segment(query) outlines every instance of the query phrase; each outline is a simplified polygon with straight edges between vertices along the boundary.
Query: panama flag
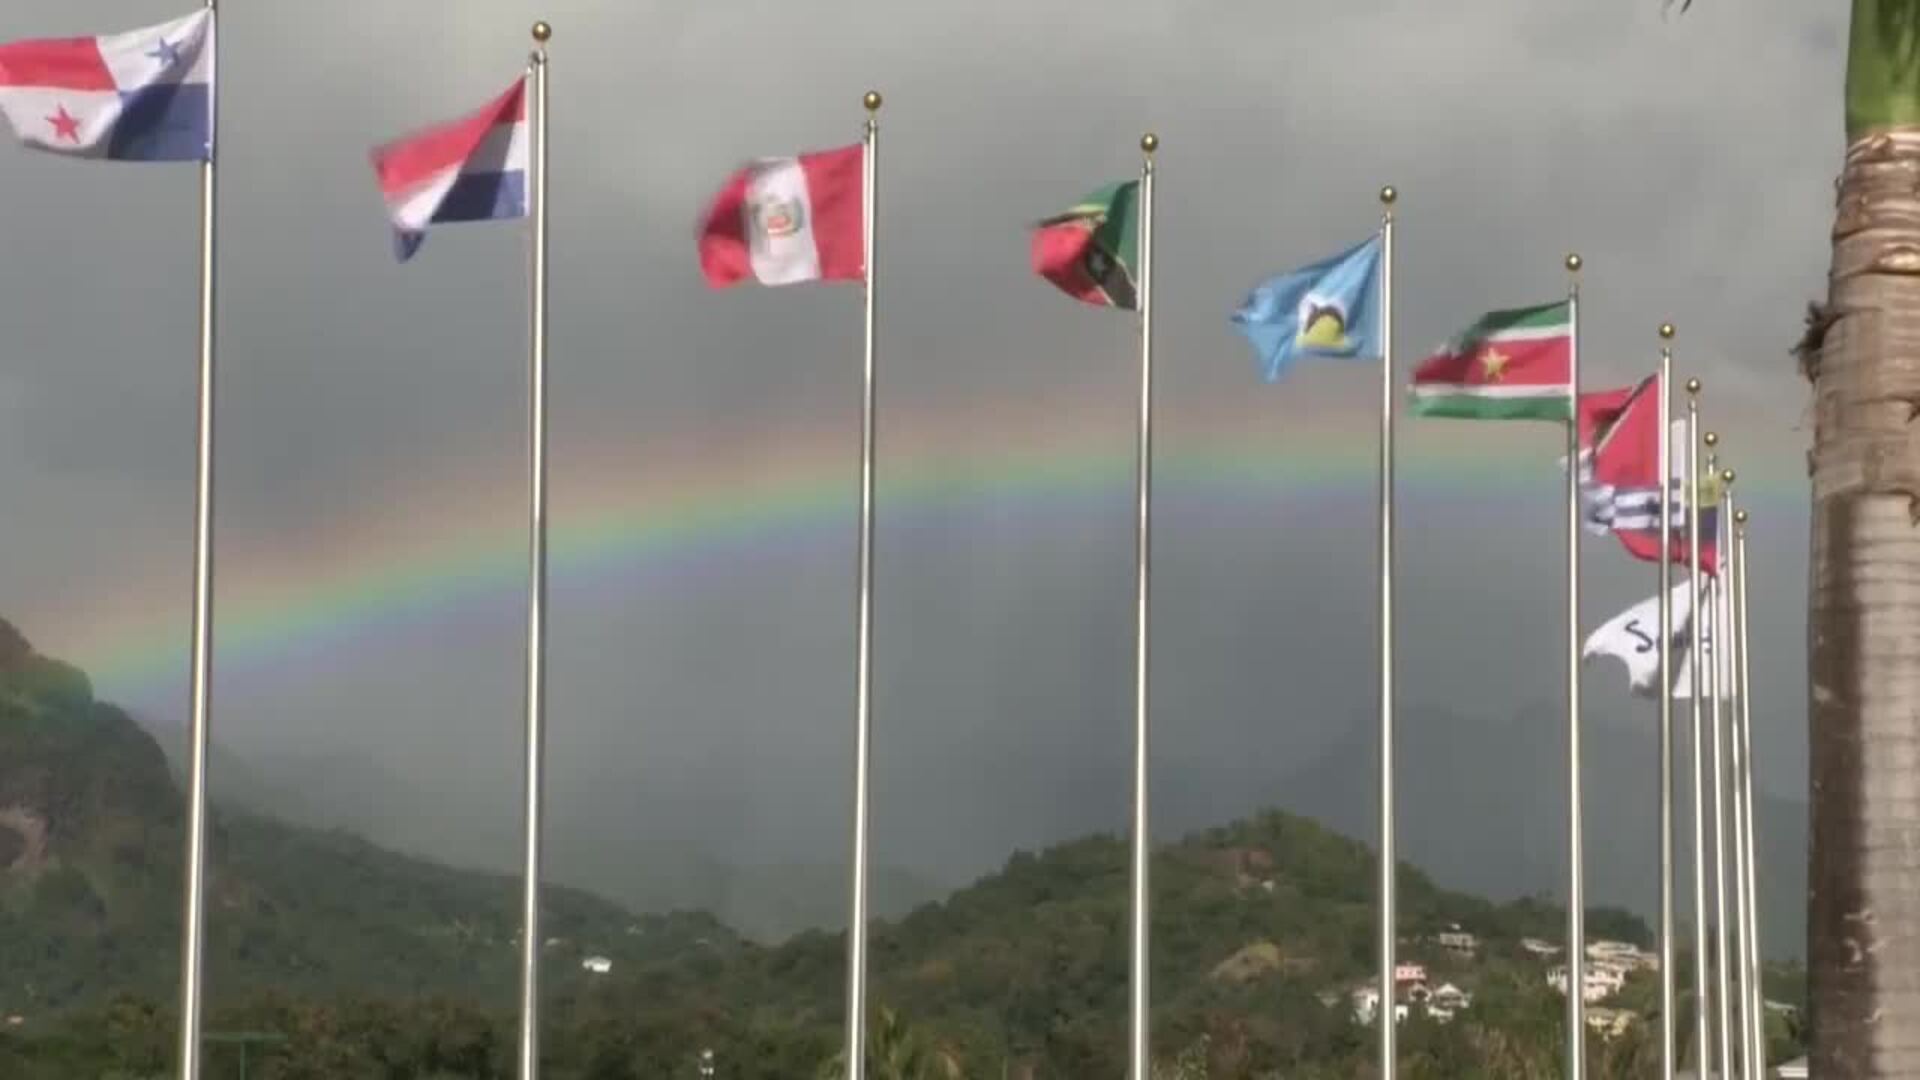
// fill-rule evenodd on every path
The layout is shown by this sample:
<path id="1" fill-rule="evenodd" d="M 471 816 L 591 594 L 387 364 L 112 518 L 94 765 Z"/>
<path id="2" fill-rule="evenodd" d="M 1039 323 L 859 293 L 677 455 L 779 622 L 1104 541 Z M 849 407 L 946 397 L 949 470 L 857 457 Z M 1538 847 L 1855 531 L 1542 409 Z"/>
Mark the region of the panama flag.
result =
<path id="1" fill-rule="evenodd" d="M 528 211 L 529 134 L 526 107 L 526 77 L 522 77 L 500 96 L 466 117 L 394 140 L 372 151 L 373 167 L 395 231 L 396 254 L 403 263 L 418 251 L 430 224 L 524 218 Z"/>
<path id="2" fill-rule="evenodd" d="M 75 157 L 135 161 L 203 161 L 210 160 L 215 59 L 214 17 L 210 9 L 183 18 L 127 33 L 82 38 L 34 40 L 0 44 L 0 108 L 21 141 L 31 147 Z"/>
<path id="3" fill-rule="evenodd" d="M 723 288 L 751 279 L 769 286 L 824 280 L 864 280 L 864 146 L 859 144 L 832 150 L 753 162 L 734 173 L 715 197 L 699 232 L 698 247 L 702 272 L 711 288 Z"/>

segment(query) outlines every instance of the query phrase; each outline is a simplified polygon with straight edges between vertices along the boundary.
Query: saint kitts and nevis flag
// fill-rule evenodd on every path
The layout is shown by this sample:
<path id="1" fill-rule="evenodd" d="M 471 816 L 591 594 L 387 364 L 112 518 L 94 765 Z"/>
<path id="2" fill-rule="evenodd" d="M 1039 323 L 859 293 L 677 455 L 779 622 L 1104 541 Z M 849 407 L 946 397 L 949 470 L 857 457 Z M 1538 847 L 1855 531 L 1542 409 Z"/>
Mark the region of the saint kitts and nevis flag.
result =
<path id="1" fill-rule="evenodd" d="M 29 40 L 0 44 L 0 109 L 21 142 L 32 148 L 73 157 L 119 161 L 200 162 L 211 159 L 215 32 L 213 12 L 204 9 L 186 17 L 130 32 L 78 38 Z"/>
<path id="2" fill-rule="evenodd" d="M 1036 224 L 1031 241 L 1031 261 L 1034 272 L 1077 300 L 1096 306 L 1135 310 L 1139 306 L 1136 279 L 1139 231 L 1139 180 L 1108 184 L 1078 201 L 1075 205 Z"/>
<path id="3" fill-rule="evenodd" d="M 1495 420 L 1524 419 L 1567 422 L 1575 416 L 1570 381 L 1573 340 L 1570 303 L 1564 302 L 1486 313 L 1415 369 L 1412 386 L 1412 412 L 1420 416 Z"/>

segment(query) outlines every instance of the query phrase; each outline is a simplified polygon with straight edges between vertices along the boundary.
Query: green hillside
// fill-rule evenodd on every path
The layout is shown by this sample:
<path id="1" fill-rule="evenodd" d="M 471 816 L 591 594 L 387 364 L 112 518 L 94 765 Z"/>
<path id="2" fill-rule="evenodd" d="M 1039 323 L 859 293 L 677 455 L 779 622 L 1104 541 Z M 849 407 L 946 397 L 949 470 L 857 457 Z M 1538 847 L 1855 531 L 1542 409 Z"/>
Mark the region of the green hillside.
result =
<path id="1" fill-rule="evenodd" d="M 35 653 L 15 629 L 0 621 L 0 1014 L 32 1016 L 128 993 L 165 999 L 177 980 L 184 804 L 157 743 L 119 709 L 94 700 L 87 678 L 74 668 Z M 485 1002 L 510 1000 L 515 971 L 520 885 L 511 877 L 456 871 L 387 852 L 345 833 L 295 828 L 257 817 L 221 812 L 211 826 L 208 934 L 210 984 L 221 997 L 238 999 L 265 988 L 318 995 L 378 986 L 393 994 L 453 992 Z M 555 889 L 547 892 L 545 914 L 559 984 L 582 976 L 579 959 L 597 953 L 623 963 L 655 962 L 696 945 L 733 948 L 732 934 L 704 915 L 637 919 L 618 907 L 581 893 Z"/>
<path id="2" fill-rule="evenodd" d="M 1369 1075 L 1371 1031 L 1355 1021 L 1346 995 L 1372 972 L 1371 861 L 1365 850 L 1310 822 L 1278 813 L 1197 835 L 1163 849 L 1155 860 L 1154 1046 L 1167 1078 L 1346 1078 Z M 1011 859 L 1004 870 L 902 920 L 877 925 L 873 942 L 877 1078 L 998 1077 L 1062 1080 L 1124 1076 L 1125 850 L 1115 839 L 1094 838 Z M 778 946 L 681 950 L 552 989 L 544 1038 L 548 1077 L 602 1080 L 694 1076 L 703 1049 L 726 1077 L 805 1080 L 832 1059 L 841 1017 L 843 939 L 817 932 Z M 1424 964 L 1431 987 L 1453 984 L 1473 997 L 1446 1023 L 1417 1008 L 1402 1028 L 1402 1075 L 1411 1078 L 1557 1076 L 1564 1002 L 1544 982 L 1551 963 L 1521 947 L 1523 937 L 1557 938 L 1562 915 L 1542 902 L 1497 905 L 1437 888 L 1416 871 L 1402 870 L 1403 960 Z M 361 1076 L 510 1077 L 513 1016 L 463 995 L 337 998 L 284 991 L 214 1011 L 209 1030 L 270 1032 L 287 1040 L 253 1050 L 253 1075 L 266 1078 Z M 0 1036 L 0 1067 L 9 1075 L 162 1075 L 172 1018 L 146 1003 L 124 1001 Z M 1625 1032 L 1589 1042 L 1593 1077 L 1644 1077 L 1658 1054 L 1644 1025 L 1657 996 L 1653 976 L 1642 970 L 1605 1006 L 1624 1013 Z M 1596 910 L 1589 919 L 1591 935 L 1645 944 L 1647 929 L 1631 916 Z M 1477 939 L 1471 955 L 1443 949 L 1435 935 L 1456 923 Z M 1772 1030 L 1778 1054 L 1795 1050 L 1783 1021 Z M 891 1070 L 878 1059 L 920 1063 Z"/>
<path id="3" fill-rule="evenodd" d="M 385 851 L 357 838 L 223 812 L 212 834 L 209 1033 L 270 1035 L 249 1049 L 251 1076 L 266 1080 L 338 1080 L 343 1077 L 502 1078 L 512 1075 L 518 884 L 509 877 L 456 871 Z M 0 1077 L 164 1077 L 172 1051 L 182 802 L 159 746 L 119 710 L 95 700 L 82 673 L 36 653 L 0 622 Z M 1349 997 L 1373 975 L 1375 861 L 1366 847 L 1301 817 L 1275 812 L 1191 836 L 1157 851 L 1152 868 L 1155 1079 L 1368 1076 L 1372 1042 Z M 874 924 L 875 1080 L 1083 1080 L 1124 1075 L 1127 894 L 1125 845 L 1109 836 L 1012 856 L 999 872 L 902 918 Z M 547 891 L 546 1075 L 554 1080 L 640 1080 L 696 1075 L 703 1051 L 725 1077 L 804 1080 L 832 1062 L 842 1021 L 844 937 L 815 931 L 769 947 L 740 939 L 707 914 L 641 919 L 579 892 Z M 1446 1017 L 1430 1013 L 1407 989 L 1401 1075 L 1413 1079 L 1558 1075 L 1564 1002 L 1546 983 L 1553 960 L 1525 949 L 1523 938 L 1560 939 L 1564 915 L 1541 900 L 1499 904 L 1441 888 L 1419 870 L 1400 868 L 1401 959 L 1423 965 L 1429 990 L 1451 985 L 1472 997 Z M 1656 1062 L 1646 1023 L 1657 996 L 1653 974 L 1636 970 L 1604 1006 L 1619 1010 L 1620 1033 L 1590 1038 L 1593 1077 L 1644 1076 Z M 1588 914 L 1588 935 L 1646 946 L 1648 929 L 1631 914 L 1599 909 Z M 211 1048 L 210 1076 L 233 1075 L 238 1048 L 226 1041 Z M 1797 998 L 1798 973 L 1779 970 L 1771 996 Z M 1473 934 L 1472 950 L 1441 948 L 1439 932 Z M 593 954 L 612 960 L 611 972 L 589 975 L 579 961 Z M 1772 1030 L 1780 1052 L 1794 1050 L 1785 1020 Z"/>

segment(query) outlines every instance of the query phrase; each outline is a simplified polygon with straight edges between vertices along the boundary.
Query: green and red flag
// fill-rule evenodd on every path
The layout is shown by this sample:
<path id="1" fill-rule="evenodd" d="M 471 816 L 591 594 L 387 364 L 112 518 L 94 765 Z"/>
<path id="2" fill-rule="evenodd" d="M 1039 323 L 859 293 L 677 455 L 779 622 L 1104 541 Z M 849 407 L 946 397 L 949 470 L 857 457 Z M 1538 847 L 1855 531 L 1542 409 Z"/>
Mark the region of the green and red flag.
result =
<path id="1" fill-rule="evenodd" d="M 1064 212 L 1045 219 L 1035 226 L 1031 247 L 1033 270 L 1075 299 L 1097 306 L 1136 310 L 1138 303 L 1135 275 L 1137 267 L 1139 181 L 1114 183 L 1095 191 Z"/>
<path id="2" fill-rule="evenodd" d="M 1487 313 L 1418 366 L 1412 379 L 1413 411 L 1416 415 L 1478 419 L 1534 419 L 1566 422 L 1574 415 L 1570 383 L 1573 340 L 1570 304 L 1565 302 Z"/>

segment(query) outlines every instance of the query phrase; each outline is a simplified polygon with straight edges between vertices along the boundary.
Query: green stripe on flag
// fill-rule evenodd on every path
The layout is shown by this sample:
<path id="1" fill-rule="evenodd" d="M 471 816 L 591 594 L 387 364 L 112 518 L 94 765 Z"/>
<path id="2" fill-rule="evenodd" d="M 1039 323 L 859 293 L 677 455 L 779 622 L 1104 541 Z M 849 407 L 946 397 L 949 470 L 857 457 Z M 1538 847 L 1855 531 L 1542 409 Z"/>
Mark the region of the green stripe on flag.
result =
<path id="1" fill-rule="evenodd" d="M 1418 416 L 1475 419 L 1525 419 L 1566 421 L 1572 418 L 1571 397 L 1563 386 L 1543 387 L 1462 386 L 1458 384 L 1415 385 L 1413 392 L 1412 412 Z"/>
<path id="2" fill-rule="evenodd" d="M 1561 301 L 1551 304 L 1525 308 L 1488 312 L 1461 333 L 1456 340 L 1463 342 L 1549 339 L 1571 335 L 1571 312 L 1569 302 Z"/>

